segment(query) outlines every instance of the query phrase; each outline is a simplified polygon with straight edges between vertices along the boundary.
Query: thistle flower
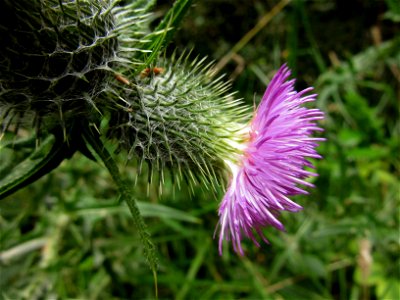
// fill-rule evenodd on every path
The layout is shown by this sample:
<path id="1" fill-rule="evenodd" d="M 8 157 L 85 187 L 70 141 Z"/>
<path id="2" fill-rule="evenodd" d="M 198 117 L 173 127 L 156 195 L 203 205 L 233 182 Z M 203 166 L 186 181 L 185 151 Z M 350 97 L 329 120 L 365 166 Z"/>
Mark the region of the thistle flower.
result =
<path id="1" fill-rule="evenodd" d="M 211 64 L 205 65 L 203 59 L 190 61 L 188 55 L 184 54 L 178 57 L 174 56 L 170 59 L 159 59 L 156 68 L 148 68 L 134 78 L 124 79 L 116 81 L 115 94 L 119 96 L 121 108 L 112 115 L 108 136 L 118 140 L 120 150 L 128 150 L 128 159 L 134 157 L 138 158 L 140 174 L 142 162 L 146 162 L 149 167 L 149 182 L 152 182 L 154 170 L 159 179 L 160 191 L 163 183 L 165 170 L 170 171 L 171 177 L 178 186 L 183 178 L 189 183 L 189 187 L 201 182 L 206 187 L 216 188 L 217 184 L 226 183 L 226 169 L 224 161 L 237 151 L 231 143 L 238 142 L 238 133 L 248 116 L 248 108 L 240 106 L 240 100 L 234 100 L 231 94 L 225 94 L 230 85 L 225 83 L 219 78 L 213 78 L 210 72 Z"/>
<path id="2" fill-rule="evenodd" d="M 222 253 L 222 246 L 223 240 L 230 240 L 235 251 L 243 255 L 241 241 L 243 237 L 249 238 L 259 247 L 259 243 L 253 233 L 257 233 L 267 244 L 268 242 L 262 231 L 262 227 L 271 226 L 284 231 L 284 226 L 277 218 L 280 211 L 298 212 L 302 207 L 288 198 L 289 196 L 308 193 L 297 185 L 314 186 L 305 180 L 308 176 L 317 176 L 317 174 L 304 169 L 304 167 L 314 167 L 306 158 L 321 158 L 315 149 L 323 138 L 310 137 L 313 132 L 323 130 L 316 125 L 315 121 L 323 119 L 323 113 L 317 109 L 309 109 L 302 106 L 305 102 L 315 101 L 316 94 L 305 96 L 312 88 L 308 88 L 300 92 L 294 90 L 294 80 L 287 80 L 291 73 L 287 66 L 283 65 L 271 81 L 251 122 L 247 138 L 247 142 L 236 162 L 229 160 L 225 161 L 232 171 L 231 182 L 219 208 L 220 221 L 218 225 L 220 229 L 219 244 L 219 252 Z"/>

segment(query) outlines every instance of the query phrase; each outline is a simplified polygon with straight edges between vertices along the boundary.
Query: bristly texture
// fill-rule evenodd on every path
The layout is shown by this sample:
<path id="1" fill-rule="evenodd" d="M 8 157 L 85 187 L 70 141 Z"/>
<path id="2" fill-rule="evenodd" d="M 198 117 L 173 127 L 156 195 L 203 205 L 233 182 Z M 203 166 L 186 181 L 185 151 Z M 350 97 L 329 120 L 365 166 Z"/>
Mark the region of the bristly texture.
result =
<path id="1" fill-rule="evenodd" d="M 135 1 L 120 7 L 120 0 L 20 0 L 16 1 L 4 0 L 0 4 L 0 131 L 6 131 L 9 124 L 35 126 L 39 132 L 41 128 L 48 130 L 56 126 L 69 127 L 69 121 L 78 118 L 100 117 L 103 107 L 104 98 L 100 97 L 110 80 L 114 80 L 114 75 L 122 66 L 136 70 L 140 62 L 134 60 L 141 52 L 140 48 L 147 40 L 147 26 L 150 21 L 150 15 L 147 11 L 153 1 Z M 14 21 L 10 22 L 9 16 L 13 16 Z"/>
<path id="2" fill-rule="evenodd" d="M 1 108 L 0 121 L 4 122 L 6 118 L 15 118 L 33 115 L 37 122 L 50 121 L 56 123 L 64 122 L 69 116 L 96 109 L 93 100 L 101 90 L 107 74 L 105 70 L 114 58 L 118 43 L 114 30 L 115 26 L 111 10 L 115 1 L 109 0 L 81 1 L 64 1 L 53 0 L 17 1 L 3 0 L 0 5 L 0 42 L 1 46 L 0 55 L 0 102 Z M 15 17 L 14 22 L 10 22 L 9 16 Z"/>
<path id="3" fill-rule="evenodd" d="M 222 253 L 223 240 L 230 240 L 235 251 L 243 255 L 241 241 L 243 237 L 250 238 L 259 247 L 259 243 L 253 233 L 257 233 L 264 241 L 268 242 L 262 231 L 262 227 L 271 226 L 284 231 L 284 226 L 277 218 L 280 211 L 297 212 L 303 208 L 287 197 L 298 194 L 308 194 L 298 184 L 313 188 L 313 185 L 304 180 L 310 176 L 318 175 L 303 168 L 313 166 L 306 158 L 321 158 L 315 149 L 318 145 L 317 142 L 325 139 L 311 137 L 313 132 L 323 130 L 316 125 L 316 121 L 323 119 L 323 113 L 317 109 L 309 109 L 303 106 L 304 103 L 314 101 L 316 94 L 305 96 L 312 88 L 308 88 L 300 92 L 294 90 L 295 80 L 286 81 L 290 75 L 288 67 L 284 64 L 271 81 L 251 122 L 247 143 L 238 164 L 231 161 L 226 161 L 232 171 L 231 182 L 220 206 L 219 211 L 220 221 L 219 252 Z"/>
<path id="4" fill-rule="evenodd" d="M 148 55 L 153 51 L 144 46 L 148 44 L 152 36 L 157 35 L 162 35 L 162 32 L 154 32 L 150 31 L 150 24 L 154 16 L 152 12 L 149 12 L 155 1 L 131 1 L 124 5 L 114 7 L 112 11 L 116 27 L 115 32 L 118 36 L 118 44 L 119 42 L 117 57 L 115 58 L 118 66 L 122 66 L 127 69 L 134 73 L 143 68 L 144 68 L 144 61 L 137 58 L 143 54 Z M 118 67 L 116 71 L 121 72 L 120 71 Z M 113 0 L 119 3 L 121 1 Z"/>
<path id="5" fill-rule="evenodd" d="M 183 55 L 178 58 L 167 59 L 160 59 L 155 67 L 146 69 L 139 75 L 133 78 L 120 78 L 116 81 L 115 92 L 120 98 L 120 109 L 113 114 L 110 124 L 111 129 L 109 136 L 118 140 L 120 148 L 129 152 L 129 158 L 139 158 L 139 166 L 144 162 L 148 163 L 150 176 L 155 171 L 159 176 L 161 186 L 164 178 L 164 171 L 169 170 L 178 185 L 181 179 L 186 179 L 190 184 L 202 182 L 207 188 L 224 181 L 226 170 L 223 160 L 228 158 L 237 150 L 232 145 L 233 141 L 239 142 L 237 133 L 248 116 L 247 109 L 240 106 L 240 101 L 234 99 L 231 94 L 225 94 L 230 85 L 225 83 L 219 78 L 213 78 L 210 74 L 210 65 L 204 65 L 202 61 L 195 60 L 190 61 L 187 55 Z"/>

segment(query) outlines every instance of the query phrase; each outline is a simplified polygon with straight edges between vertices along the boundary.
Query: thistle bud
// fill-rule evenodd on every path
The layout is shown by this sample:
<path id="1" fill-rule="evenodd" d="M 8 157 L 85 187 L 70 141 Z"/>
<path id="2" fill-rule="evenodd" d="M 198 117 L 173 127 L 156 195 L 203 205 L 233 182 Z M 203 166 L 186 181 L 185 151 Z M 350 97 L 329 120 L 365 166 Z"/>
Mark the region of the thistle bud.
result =
<path id="1" fill-rule="evenodd" d="M 0 121 L 4 121 L 10 111 L 15 112 L 10 118 L 17 114 L 24 115 L 31 114 L 35 115 L 36 119 L 47 120 L 57 123 L 77 114 L 93 111 L 94 104 L 93 99 L 101 90 L 110 68 L 109 64 L 114 60 L 118 44 L 112 12 L 113 0 L 78 1 L 74 0 L 34 0 L 23 0 L 15 1 L 5 0 L 0 2 L 0 108 Z M 10 15 L 14 19 L 10 23 Z"/>
<path id="2" fill-rule="evenodd" d="M 190 62 L 186 55 L 168 60 L 162 60 L 158 62 L 156 67 L 146 69 L 136 77 L 117 80 L 114 89 L 115 96 L 120 97 L 120 108 L 114 114 L 110 123 L 111 129 L 108 135 L 118 139 L 121 148 L 149 164 L 152 170 L 159 170 L 163 179 L 163 169 L 174 169 L 172 173 L 178 181 L 185 177 L 191 184 L 200 181 L 210 184 L 224 181 L 226 168 L 223 161 L 239 150 L 232 144 L 236 144 L 240 139 L 240 129 L 244 126 L 248 109 L 239 106 L 240 101 L 234 99 L 233 94 L 225 94 L 230 85 L 225 83 L 219 78 L 213 78 L 210 71 L 211 65 L 204 65 L 202 61 L 195 60 Z"/>

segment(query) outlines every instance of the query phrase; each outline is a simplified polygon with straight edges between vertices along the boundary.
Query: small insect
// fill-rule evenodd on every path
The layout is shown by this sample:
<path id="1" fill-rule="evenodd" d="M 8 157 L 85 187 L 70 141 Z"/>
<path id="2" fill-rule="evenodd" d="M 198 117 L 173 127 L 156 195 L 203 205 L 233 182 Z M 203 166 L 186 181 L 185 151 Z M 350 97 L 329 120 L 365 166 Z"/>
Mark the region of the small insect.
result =
<path id="1" fill-rule="evenodd" d="M 115 74 L 115 78 L 120 82 L 127 85 L 130 85 L 130 81 L 126 78 L 120 74 Z"/>
<path id="2" fill-rule="evenodd" d="M 141 78 L 149 77 L 151 75 L 159 75 L 163 73 L 164 73 L 165 69 L 161 67 L 155 67 L 153 68 L 145 68 L 140 74 Z"/>

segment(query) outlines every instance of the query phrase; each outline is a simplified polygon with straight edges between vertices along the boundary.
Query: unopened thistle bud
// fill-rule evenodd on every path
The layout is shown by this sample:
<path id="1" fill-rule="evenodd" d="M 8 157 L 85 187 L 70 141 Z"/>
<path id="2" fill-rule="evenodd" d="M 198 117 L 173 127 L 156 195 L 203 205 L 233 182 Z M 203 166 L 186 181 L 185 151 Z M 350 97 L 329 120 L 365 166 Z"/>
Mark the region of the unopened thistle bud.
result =
<path id="1" fill-rule="evenodd" d="M 88 111 L 87 106 L 101 89 L 109 62 L 113 60 L 117 46 L 117 39 L 113 32 L 114 24 L 111 12 L 111 1 L 59 1 L 55 0 L 43 1 L 17 1 L 3 0 L 0 5 L 0 42 L 1 46 L 0 55 L 0 103 L 2 107 L 2 113 L 6 114 L 6 107 L 22 114 L 31 112 L 40 118 L 56 114 L 58 119 L 66 119 L 68 114 L 76 114 Z M 14 18 L 10 23 L 10 16 Z"/>
<path id="2" fill-rule="evenodd" d="M 0 2 L 0 122 L 4 130 L 10 122 L 21 123 L 21 116 L 26 120 L 22 123 L 36 122 L 38 126 L 52 127 L 60 125 L 64 127 L 68 120 L 78 117 L 94 115 L 94 112 L 102 111 L 101 102 L 105 99 L 97 96 L 102 93 L 110 80 L 114 80 L 116 70 L 120 65 L 132 66 L 135 56 L 139 50 L 135 51 L 135 45 L 142 43 L 149 14 L 142 10 L 136 2 L 120 7 L 117 0 L 19 0 L 15 1 L 5 0 Z"/>

